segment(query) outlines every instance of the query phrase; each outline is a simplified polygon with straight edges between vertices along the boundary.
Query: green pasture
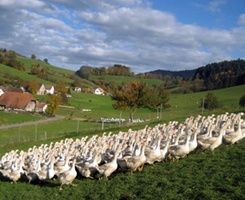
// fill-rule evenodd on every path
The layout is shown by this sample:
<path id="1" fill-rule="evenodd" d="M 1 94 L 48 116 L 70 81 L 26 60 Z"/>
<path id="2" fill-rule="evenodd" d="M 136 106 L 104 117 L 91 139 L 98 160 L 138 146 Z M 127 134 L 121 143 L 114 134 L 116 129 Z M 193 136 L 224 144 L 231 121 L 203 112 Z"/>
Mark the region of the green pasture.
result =
<path id="1" fill-rule="evenodd" d="M 0 76 L 2 76 L 3 77 L 5 73 L 8 73 L 13 76 L 19 76 L 22 80 L 31 81 L 35 79 L 40 83 L 49 84 L 49 85 L 53 85 L 54 83 L 41 79 L 37 77 L 21 71 L 7 66 L 2 64 L 0 64 L 0 68 L 1 72 Z"/>
<path id="2" fill-rule="evenodd" d="M 200 149 L 191 153 L 186 157 L 178 162 L 172 162 L 170 159 L 160 163 L 155 163 L 155 166 L 145 165 L 142 172 L 136 172 L 132 176 L 129 170 L 122 173 L 119 170 L 110 175 L 109 180 L 103 179 L 100 182 L 97 178 L 101 176 L 96 174 L 94 180 L 82 178 L 76 178 L 73 182 L 78 187 L 64 186 L 62 191 L 59 190 L 59 181 L 50 180 L 45 184 L 33 183 L 29 184 L 26 178 L 22 177 L 16 184 L 10 184 L 10 181 L 0 175 L 0 181 L 1 195 L 0 199 L 13 199 L 17 200 L 28 199 L 58 199 L 62 200 L 69 199 L 79 199 L 83 200 L 91 199 L 95 200 L 100 199 L 108 200 L 127 199 L 133 200 L 144 199 L 166 199 L 170 200 L 181 199 L 232 199 L 245 199 L 245 193 L 244 189 L 245 185 L 245 177 L 244 173 L 245 163 L 245 140 L 243 139 L 237 144 L 231 146 L 227 146 L 223 144 L 212 153 L 209 150 L 202 154 Z M 29 142 L 30 148 L 34 145 L 39 146 L 41 143 Z M 78 139 L 84 135 L 81 134 L 76 136 Z M 4 149 L 10 151 L 10 146 Z M 45 141 L 43 142 L 49 144 L 49 142 Z M 24 148 L 27 149 L 27 143 Z"/>
<path id="3" fill-rule="evenodd" d="M 26 114 L 18 113 L 18 114 L 14 112 L 8 113 L 9 112 L 0 111 L 0 117 L 4 119 L 4 121 L 2 122 L 0 122 L 0 126 L 2 125 L 6 125 L 22 123 L 30 121 L 35 121 L 39 120 L 44 118 L 41 116 L 37 116 L 30 114 Z"/>
<path id="4" fill-rule="evenodd" d="M 49 74 L 49 78 L 56 79 L 58 83 L 58 81 L 64 81 L 68 84 L 72 83 L 74 81 L 70 79 L 62 76 L 62 74 L 74 74 L 74 71 L 69 70 L 67 69 L 56 67 L 52 65 L 51 65 L 39 60 L 36 60 L 24 57 L 18 57 L 17 59 L 21 62 L 26 66 L 26 73 L 29 73 L 31 69 L 31 66 L 33 63 L 38 64 L 42 66 L 46 66 L 55 73 L 51 74 Z"/>
<path id="5" fill-rule="evenodd" d="M 130 175 L 130 171 L 123 172 L 117 171 L 110 176 L 108 181 L 104 179 L 100 181 L 98 179 L 100 175 L 96 175 L 94 180 L 82 178 L 76 178 L 73 183 L 79 185 L 76 187 L 64 186 L 64 190 L 59 191 L 59 182 L 51 180 L 44 184 L 35 183 L 29 184 L 26 178 L 22 177 L 16 184 L 10 184 L 10 181 L 0 175 L 1 199 L 67 199 L 103 199 L 107 200 L 112 199 L 183 199 L 245 199 L 245 177 L 244 173 L 245 163 L 245 140 L 243 139 L 237 144 L 231 146 L 227 146 L 223 144 L 212 153 L 208 151 L 202 154 L 200 149 L 189 154 L 186 158 L 182 159 L 177 163 L 169 160 L 160 163 L 156 163 L 154 167 L 146 164 L 142 172 L 135 172 L 134 175 Z M 161 119 L 152 118 L 150 122 L 135 124 L 132 127 L 128 125 L 119 127 L 119 124 L 104 124 L 104 130 L 102 130 L 102 124 L 80 121 L 75 118 L 86 118 L 97 119 L 103 116 L 119 116 L 120 111 L 116 111 L 111 107 L 112 102 L 108 96 L 99 96 L 91 94 L 72 93 L 73 97 L 69 101 L 73 108 L 60 108 L 57 113 L 67 116 L 65 119 L 48 123 L 1 130 L 0 139 L 0 154 L 3 154 L 13 149 L 26 150 L 34 145 L 38 146 L 43 143 L 48 144 L 67 138 L 79 138 L 96 134 L 100 135 L 104 132 L 112 132 L 116 134 L 120 131 L 127 131 L 130 127 L 134 130 L 142 129 L 146 124 L 152 127 L 156 124 L 161 123 L 167 123 L 172 120 L 183 121 L 189 116 L 201 114 L 201 109 L 197 103 L 205 96 L 207 92 L 180 95 L 171 95 L 169 102 L 173 107 L 163 110 Z M 222 105 L 227 105 L 226 109 L 221 108 L 213 111 L 204 111 L 203 115 L 221 114 L 227 111 L 232 112 L 240 112 L 245 110 L 240 108 L 238 104 L 240 96 L 245 92 L 245 85 L 235 87 L 213 91 L 218 97 Z M 156 111 L 152 111 L 148 109 L 139 109 L 134 116 L 147 116 L 151 115 L 156 116 Z M 84 108 L 90 108 L 92 113 L 80 111 Z M 129 116 L 129 112 L 123 111 L 122 117 Z M 71 112 L 75 113 L 70 120 L 68 118 Z"/>
<path id="6" fill-rule="evenodd" d="M 63 68 L 60 68 L 49 64 L 42 61 L 29 58 L 20 56 L 19 56 L 16 58 L 26 66 L 26 71 L 29 72 L 30 72 L 31 68 L 31 66 L 33 63 L 38 64 L 42 66 L 46 66 L 50 68 L 50 70 L 54 70 L 58 73 L 63 73 L 67 74 L 71 73 L 74 74 L 74 71 Z"/>
<path id="7" fill-rule="evenodd" d="M 148 86 L 149 85 L 159 85 L 164 83 L 164 81 L 156 79 L 152 79 L 142 78 L 141 80 L 141 78 L 125 76 L 119 76 L 111 75 L 99 76 L 93 75 L 92 78 L 92 80 L 105 80 L 106 82 L 110 82 L 114 81 L 116 82 L 118 86 L 122 86 L 123 81 L 124 82 L 128 83 L 127 82 L 131 81 L 138 80 L 143 83 L 146 82 Z"/>
<path id="8" fill-rule="evenodd" d="M 129 119 L 129 113 L 130 112 L 126 111 L 115 110 L 112 105 L 113 101 L 112 101 L 110 96 L 96 95 L 89 93 L 80 93 L 72 92 L 72 98 L 69 98 L 68 102 L 73 108 L 61 108 L 56 112 L 57 114 L 69 116 L 72 112 L 74 117 L 84 118 L 89 119 L 99 119 L 103 117 L 110 118 L 120 118 L 120 114 L 122 118 Z M 134 118 L 148 119 L 149 118 L 149 114 L 152 115 L 152 118 L 156 117 L 156 111 L 153 111 L 146 108 L 142 108 L 137 111 L 136 112 Z M 82 111 L 82 109 L 90 109 L 92 110 L 88 112 L 86 111 Z"/>
<path id="9" fill-rule="evenodd" d="M 32 141 L 38 142 L 39 141 L 53 140 L 57 140 L 57 138 L 72 137 L 77 136 L 77 134 L 85 136 L 90 133 L 94 133 L 100 131 L 107 130 L 120 127 L 118 124 L 111 124 L 103 123 L 103 130 L 102 129 L 102 124 L 100 123 L 86 122 L 78 120 L 63 119 L 63 120 L 56 121 L 45 123 L 30 125 L 19 127 L 5 129 L 1 129 L 0 140 L 0 146 L 7 146 L 16 143 L 24 143 Z"/>

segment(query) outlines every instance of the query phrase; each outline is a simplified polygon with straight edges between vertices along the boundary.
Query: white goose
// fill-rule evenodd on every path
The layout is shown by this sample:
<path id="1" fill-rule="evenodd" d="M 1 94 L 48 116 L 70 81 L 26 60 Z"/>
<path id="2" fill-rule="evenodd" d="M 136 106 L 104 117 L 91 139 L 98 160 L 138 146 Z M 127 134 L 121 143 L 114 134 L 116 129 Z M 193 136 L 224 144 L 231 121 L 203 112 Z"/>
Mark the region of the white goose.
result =
<path id="1" fill-rule="evenodd" d="M 75 157 L 72 162 L 72 165 L 70 169 L 62 172 L 62 173 L 59 174 L 59 180 L 61 184 L 59 189 L 62 190 L 62 187 L 64 184 L 69 185 L 69 184 L 73 186 L 78 186 L 74 184 L 72 184 L 72 183 L 75 178 L 76 178 L 77 174 L 76 170 L 75 169 L 76 157 Z"/>
<path id="2" fill-rule="evenodd" d="M 146 161 L 145 151 L 146 145 L 146 143 L 143 143 L 142 147 L 141 145 L 141 150 L 140 155 L 137 156 L 127 157 L 124 158 L 126 162 L 126 167 L 130 169 L 131 169 L 131 174 L 132 176 L 133 172 L 137 170 L 142 171 L 143 169 L 143 167 Z"/>
<path id="3" fill-rule="evenodd" d="M 154 162 L 158 160 L 161 155 L 160 147 L 161 139 L 162 136 L 158 136 L 156 139 L 156 148 L 154 149 L 150 149 L 146 151 L 145 150 L 146 163 L 153 165 L 154 165 Z"/>
<path id="4" fill-rule="evenodd" d="M 115 170 L 116 172 L 116 170 L 118 166 L 117 162 L 117 158 L 120 152 L 120 149 L 116 149 L 118 150 L 116 151 L 113 159 L 111 162 L 104 164 L 100 166 L 95 166 L 95 167 L 99 173 L 100 174 L 106 177 L 107 181 L 108 179 L 108 178 Z M 104 177 L 100 177 L 99 180 L 100 180 Z"/>
<path id="5" fill-rule="evenodd" d="M 243 121 L 241 118 L 238 122 L 238 126 L 237 130 L 227 135 L 224 135 L 223 138 L 225 143 L 229 144 L 233 144 L 237 142 L 239 142 L 240 138 L 241 139 L 243 135 L 242 136 L 241 124 Z"/>
<path id="6" fill-rule="evenodd" d="M 226 122 L 220 130 L 218 137 L 208 137 L 207 139 L 203 140 L 198 140 L 198 142 L 202 147 L 205 150 L 209 150 L 213 152 L 214 149 L 218 147 L 222 144 L 222 137 L 224 136 L 226 128 Z"/>
<path id="7" fill-rule="evenodd" d="M 174 146 L 170 146 L 169 149 L 170 156 L 173 157 L 173 162 L 175 158 L 176 159 L 177 159 L 178 162 L 179 158 L 184 158 L 190 151 L 189 145 L 189 141 L 191 136 L 192 135 L 188 134 L 186 140 L 185 144 L 182 144 Z"/>

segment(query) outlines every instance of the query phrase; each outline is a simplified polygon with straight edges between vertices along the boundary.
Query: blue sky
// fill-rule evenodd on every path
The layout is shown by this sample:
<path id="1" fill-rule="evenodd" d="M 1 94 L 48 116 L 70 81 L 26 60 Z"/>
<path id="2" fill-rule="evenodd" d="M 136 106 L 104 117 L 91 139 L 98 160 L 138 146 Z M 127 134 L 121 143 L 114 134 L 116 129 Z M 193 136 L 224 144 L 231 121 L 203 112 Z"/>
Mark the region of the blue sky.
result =
<path id="1" fill-rule="evenodd" d="M 41 60 L 47 58 L 51 64 L 76 71 L 83 65 L 88 65 L 93 67 L 110 66 L 117 63 L 129 66 L 134 73 L 141 73 L 159 69 L 176 71 L 181 70 L 195 69 L 210 63 L 236 59 L 244 59 L 245 49 L 245 0 L 239 0 L 153 0 L 38 0 L 0 0 L 0 47 L 9 50 L 14 50 L 29 58 L 33 53 Z"/>

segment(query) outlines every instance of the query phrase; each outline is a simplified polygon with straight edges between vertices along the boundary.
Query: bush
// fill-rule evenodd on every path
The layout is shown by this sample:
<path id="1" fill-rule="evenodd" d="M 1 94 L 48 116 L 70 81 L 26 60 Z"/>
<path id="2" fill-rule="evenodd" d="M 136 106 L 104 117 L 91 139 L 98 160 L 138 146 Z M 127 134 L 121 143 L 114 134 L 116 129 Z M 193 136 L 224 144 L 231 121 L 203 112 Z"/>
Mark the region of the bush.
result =
<path id="1" fill-rule="evenodd" d="M 207 93 L 207 94 L 204 101 L 204 108 L 210 110 L 212 110 L 220 107 L 220 104 L 218 98 L 212 93 L 211 92 Z M 203 99 L 201 99 L 201 100 L 201 108 L 203 105 L 202 106 Z"/>
<path id="2" fill-rule="evenodd" d="M 239 105 L 242 107 L 245 107 L 245 95 L 242 95 L 239 101 Z"/>

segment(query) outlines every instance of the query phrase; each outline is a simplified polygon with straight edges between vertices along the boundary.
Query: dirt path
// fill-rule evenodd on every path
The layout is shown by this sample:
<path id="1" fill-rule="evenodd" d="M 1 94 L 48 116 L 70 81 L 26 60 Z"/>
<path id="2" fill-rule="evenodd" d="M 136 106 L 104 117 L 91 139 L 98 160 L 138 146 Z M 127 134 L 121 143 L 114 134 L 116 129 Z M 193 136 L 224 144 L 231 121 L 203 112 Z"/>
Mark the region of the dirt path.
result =
<path id="1" fill-rule="evenodd" d="M 35 121 L 27 122 L 19 124 L 6 125 L 0 126 L 0 129 L 14 128 L 15 127 L 25 126 L 37 124 L 44 123 L 52 121 L 60 120 L 66 117 L 64 116 L 57 115 L 57 116 L 53 118 L 49 118 L 44 120 Z"/>

